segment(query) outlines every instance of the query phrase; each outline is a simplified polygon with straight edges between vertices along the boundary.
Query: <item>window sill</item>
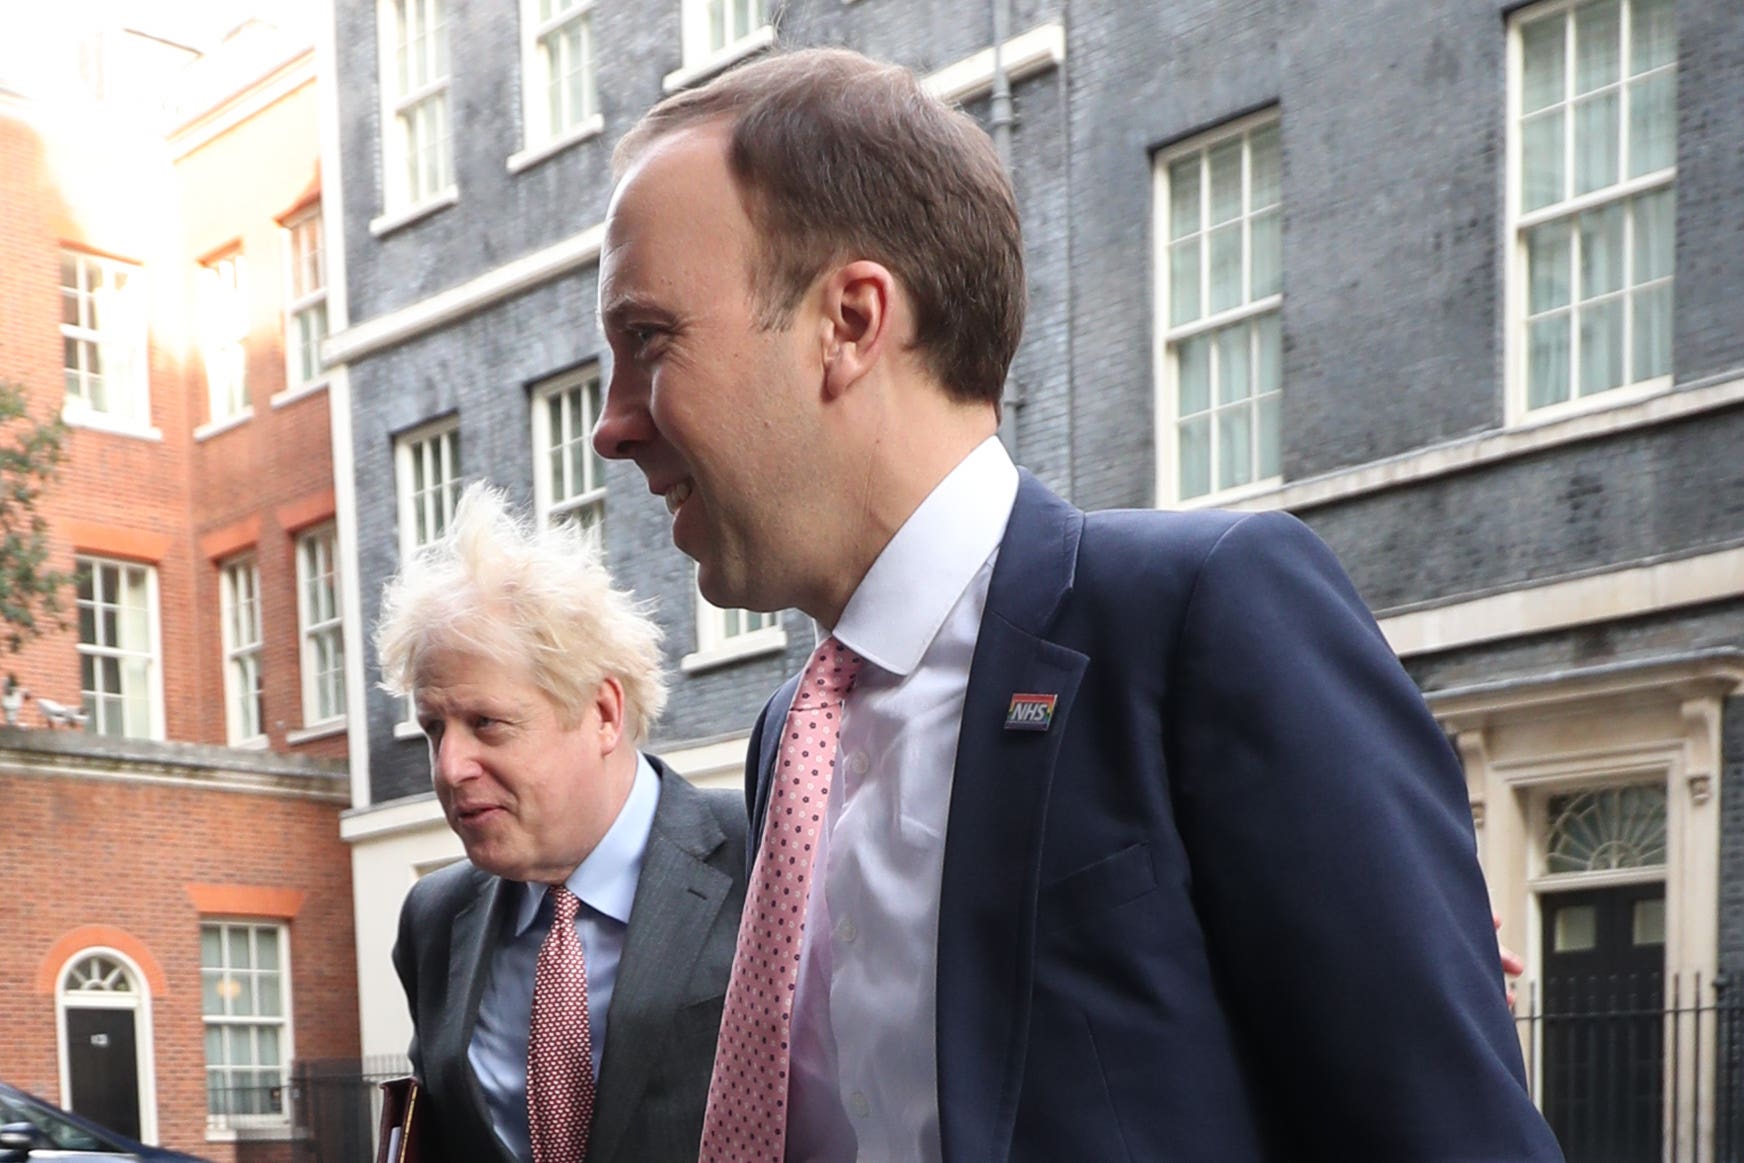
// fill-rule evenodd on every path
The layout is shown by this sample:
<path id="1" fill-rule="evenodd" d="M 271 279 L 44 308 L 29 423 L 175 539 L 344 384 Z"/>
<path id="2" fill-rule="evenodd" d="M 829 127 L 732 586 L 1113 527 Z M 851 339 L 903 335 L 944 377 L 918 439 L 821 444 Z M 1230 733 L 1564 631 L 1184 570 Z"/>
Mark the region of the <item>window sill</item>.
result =
<path id="1" fill-rule="evenodd" d="M 687 65 L 667 74 L 662 81 L 663 91 L 668 94 L 687 88 L 712 77 L 733 65 L 772 46 L 775 42 L 775 32 L 772 25 L 764 24 L 743 38 L 696 63 Z"/>
<path id="2" fill-rule="evenodd" d="M 526 148 L 510 156 L 506 162 L 508 173 L 517 174 L 575 145 L 598 136 L 603 132 L 604 124 L 603 116 L 597 114 L 552 139 Z"/>
<path id="3" fill-rule="evenodd" d="M 369 222 L 368 229 L 373 236 L 379 239 L 429 216 L 458 202 L 458 188 L 454 184 L 418 204 L 381 215 Z"/>
<path id="4" fill-rule="evenodd" d="M 1461 437 L 1370 463 L 1284 483 L 1249 497 L 1222 499 L 1222 506 L 1244 510 L 1288 509 L 1294 512 L 1425 481 L 1574 443 L 1681 420 L 1744 402 L 1744 368 L 1632 400 L 1608 392 L 1587 398 L 1594 401 L 1612 397 L 1603 409 L 1596 406 L 1572 415 L 1534 417 L 1534 422 Z"/>
<path id="5" fill-rule="evenodd" d="M 324 391 L 328 388 L 328 377 L 324 375 L 301 386 L 286 389 L 274 394 L 269 401 L 271 408 L 278 409 Z"/>
<path id="6" fill-rule="evenodd" d="M 402 721 L 395 723 L 392 736 L 396 739 L 409 739 L 416 738 L 421 739 L 425 737 L 422 728 L 415 722 L 406 722 Z"/>
<path id="7" fill-rule="evenodd" d="M 68 425 L 132 438 L 162 442 L 163 438 L 162 430 L 149 426 L 143 426 L 114 418 L 104 414 L 91 411 L 82 404 L 69 401 L 63 408 L 61 419 Z"/>
<path id="8" fill-rule="evenodd" d="M 1228 507 L 1251 498 L 1275 492 L 1282 486 L 1282 477 L 1272 477 L 1267 479 L 1182 500 L 1175 501 L 1174 507 L 1181 510 Z"/>
<path id="9" fill-rule="evenodd" d="M 211 421 L 195 429 L 193 435 L 195 442 L 203 442 L 217 435 L 248 422 L 253 416 L 252 406 L 248 406 L 232 416 L 219 420 Z"/>
<path id="10" fill-rule="evenodd" d="M 288 1120 L 274 1119 L 269 1116 L 238 1116 L 223 1123 L 208 1122 L 205 1138 L 208 1143 L 236 1143 L 242 1141 L 289 1141 L 305 1138 L 307 1134 Z"/>
<path id="11" fill-rule="evenodd" d="M 1673 386 L 1672 376 L 1666 375 L 1536 408 L 1526 409 L 1515 395 L 1513 413 L 1508 418 L 1508 429 L 1517 431 L 1545 426 L 1590 413 L 1618 408 L 1670 392 Z"/>
<path id="12" fill-rule="evenodd" d="M 341 715 L 337 718 L 314 724 L 300 729 L 287 732 L 285 737 L 286 745 L 297 745 L 335 736 L 346 732 L 348 725 L 346 716 Z"/>
<path id="13" fill-rule="evenodd" d="M 231 749 L 250 751 L 264 751 L 269 747 L 269 740 L 265 734 L 244 739 L 232 741 L 227 744 Z"/>
<path id="14" fill-rule="evenodd" d="M 751 658 L 772 654 L 784 650 L 787 644 L 787 637 L 783 626 L 778 625 L 764 628 L 729 639 L 722 643 L 684 656 L 680 662 L 680 669 L 687 674 L 695 674 Z"/>

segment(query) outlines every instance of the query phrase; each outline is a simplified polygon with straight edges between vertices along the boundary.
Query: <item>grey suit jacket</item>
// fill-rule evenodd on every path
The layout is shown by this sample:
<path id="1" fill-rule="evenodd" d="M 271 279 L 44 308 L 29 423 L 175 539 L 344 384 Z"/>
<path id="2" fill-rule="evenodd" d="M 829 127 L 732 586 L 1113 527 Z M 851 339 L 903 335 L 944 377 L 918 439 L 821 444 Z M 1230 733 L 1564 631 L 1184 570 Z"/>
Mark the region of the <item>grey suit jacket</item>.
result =
<path id="1" fill-rule="evenodd" d="M 696 1163 L 708 1087 L 745 887 L 747 832 L 742 798 L 735 791 L 700 791 L 649 756 L 662 785 L 610 1008 L 588 1162 Z M 415 1031 L 409 1052 L 428 1106 L 422 1141 L 425 1163 L 515 1163 L 494 1133 L 483 1092 L 467 1057 L 489 959 L 513 898 L 509 883 L 462 861 L 419 880 L 403 905 L 393 959 L 406 993 Z"/>

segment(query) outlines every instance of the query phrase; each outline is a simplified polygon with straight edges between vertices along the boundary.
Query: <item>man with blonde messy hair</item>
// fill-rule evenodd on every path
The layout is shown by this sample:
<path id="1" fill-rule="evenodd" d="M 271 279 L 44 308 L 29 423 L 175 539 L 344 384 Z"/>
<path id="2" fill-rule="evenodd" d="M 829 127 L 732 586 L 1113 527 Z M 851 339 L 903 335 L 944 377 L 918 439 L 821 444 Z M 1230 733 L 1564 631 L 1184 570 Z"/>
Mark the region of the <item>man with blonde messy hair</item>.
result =
<path id="1" fill-rule="evenodd" d="M 394 956 L 413 1018 L 412 1062 L 427 1095 L 422 1158 L 453 1163 L 695 1159 L 743 891 L 745 819 L 736 793 L 699 791 L 639 749 L 665 701 L 657 627 L 627 594 L 614 588 L 592 542 L 570 525 L 537 531 L 509 509 L 501 492 L 476 483 L 464 492 L 447 535 L 412 558 L 386 586 L 376 640 L 386 690 L 412 699 L 429 744 L 435 793 L 468 858 L 418 881 L 403 906 Z"/>

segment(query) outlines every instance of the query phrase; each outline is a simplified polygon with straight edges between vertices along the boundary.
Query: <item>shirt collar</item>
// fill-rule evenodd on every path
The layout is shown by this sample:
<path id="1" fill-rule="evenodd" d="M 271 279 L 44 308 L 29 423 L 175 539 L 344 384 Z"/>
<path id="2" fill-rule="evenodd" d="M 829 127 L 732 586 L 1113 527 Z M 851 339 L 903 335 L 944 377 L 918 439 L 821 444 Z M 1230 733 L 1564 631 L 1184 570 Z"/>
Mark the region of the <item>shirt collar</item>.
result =
<path id="1" fill-rule="evenodd" d="M 842 643 L 882 670 L 902 677 L 914 670 L 972 579 L 1000 543 L 1018 488 L 1017 470 L 999 439 L 991 436 L 969 453 L 934 489 L 902 525 L 871 566 L 847 604 L 833 633 Z"/>
<path id="2" fill-rule="evenodd" d="M 628 796 L 617 817 L 604 836 L 565 883 L 582 903 L 596 912 L 627 925 L 660 794 L 659 779 L 644 755 L 637 754 L 637 770 Z M 525 933 L 533 925 L 548 888 L 544 883 L 526 883 L 516 919 L 515 936 Z"/>

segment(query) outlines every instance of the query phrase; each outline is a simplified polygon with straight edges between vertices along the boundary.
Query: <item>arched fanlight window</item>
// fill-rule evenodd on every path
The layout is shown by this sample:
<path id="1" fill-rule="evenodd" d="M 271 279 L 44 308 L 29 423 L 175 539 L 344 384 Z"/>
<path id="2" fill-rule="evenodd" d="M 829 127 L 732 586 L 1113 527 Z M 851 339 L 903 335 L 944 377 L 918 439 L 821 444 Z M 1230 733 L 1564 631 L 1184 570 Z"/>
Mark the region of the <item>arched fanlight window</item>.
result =
<path id="1" fill-rule="evenodd" d="M 92 954 L 77 961 L 67 971 L 64 984 L 66 993 L 133 993 L 135 987 L 129 971 L 118 960 L 101 954 Z"/>
<path id="2" fill-rule="evenodd" d="M 1667 791 L 1664 783 L 1594 789 L 1551 797 L 1548 802 L 1547 871 L 1551 873 L 1575 873 L 1665 866 L 1667 847 Z"/>

